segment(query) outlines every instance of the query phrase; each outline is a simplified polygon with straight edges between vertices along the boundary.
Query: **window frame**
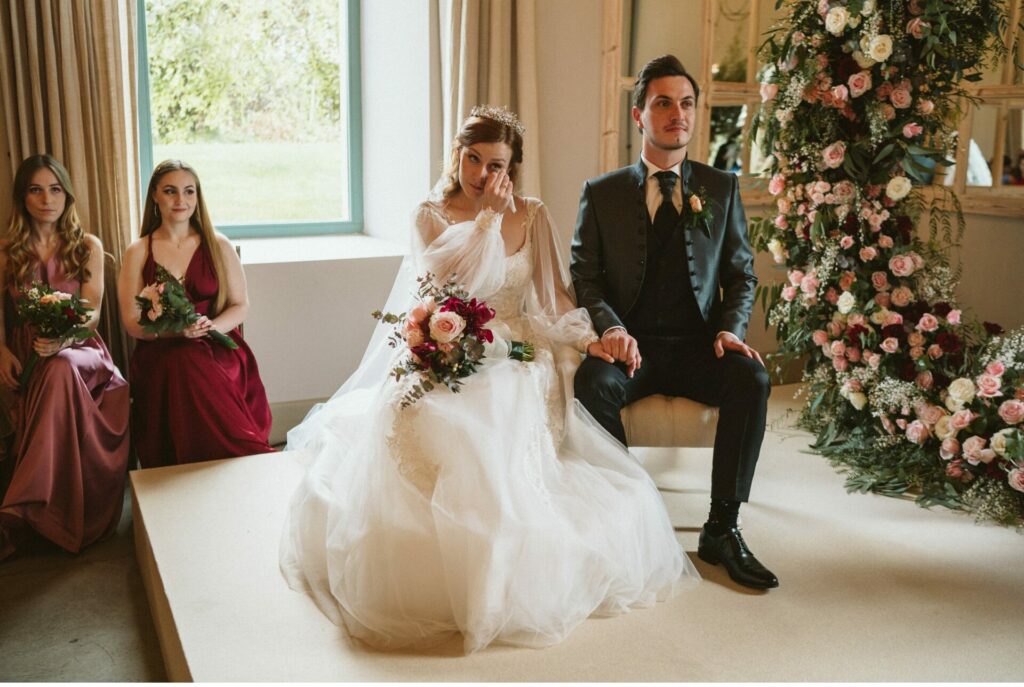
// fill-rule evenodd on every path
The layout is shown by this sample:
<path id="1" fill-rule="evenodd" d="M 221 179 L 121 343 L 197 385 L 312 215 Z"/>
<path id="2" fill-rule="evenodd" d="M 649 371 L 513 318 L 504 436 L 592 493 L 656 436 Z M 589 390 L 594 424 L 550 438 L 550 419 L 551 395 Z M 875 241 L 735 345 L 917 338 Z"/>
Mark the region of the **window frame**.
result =
<path id="1" fill-rule="evenodd" d="M 364 232 L 364 215 L 362 145 L 360 10 L 360 0 L 345 0 L 339 3 L 348 44 L 347 59 L 347 82 L 341 83 L 347 106 L 348 125 L 342 133 L 347 139 L 349 158 L 348 191 L 351 219 L 320 221 L 291 221 L 252 223 L 218 224 L 216 228 L 231 239 L 279 237 L 294 237 L 339 234 L 358 234 Z M 140 192 L 145 194 L 154 167 L 152 113 L 145 0 L 137 0 L 137 105 L 139 156 Z"/>

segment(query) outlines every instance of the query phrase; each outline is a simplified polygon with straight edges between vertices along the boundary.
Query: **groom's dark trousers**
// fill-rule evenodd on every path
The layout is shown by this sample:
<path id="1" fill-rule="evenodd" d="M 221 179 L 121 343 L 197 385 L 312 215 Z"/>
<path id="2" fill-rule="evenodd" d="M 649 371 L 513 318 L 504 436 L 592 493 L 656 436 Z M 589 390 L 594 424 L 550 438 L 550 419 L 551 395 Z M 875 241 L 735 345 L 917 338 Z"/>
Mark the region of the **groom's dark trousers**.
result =
<path id="1" fill-rule="evenodd" d="M 572 250 L 572 274 L 578 302 L 589 311 L 599 334 L 620 325 L 637 340 L 643 364 L 630 379 L 623 363 L 610 364 L 597 358 L 587 358 L 575 374 L 575 395 L 598 422 L 623 444 L 627 442 L 619 411 L 626 405 L 651 394 L 686 397 L 719 408 L 712 472 L 712 497 L 747 502 L 764 432 L 770 381 L 761 363 L 732 351 L 717 359 L 712 346 L 717 332 L 729 331 L 744 339 L 757 285 L 735 176 L 689 161 L 682 163 L 683 201 L 698 190 L 713 206 L 713 220 L 694 223 L 685 211 L 672 233 L 655 233 L 645 200 L 646 167 L 640 162 L 585 183 Z"/>

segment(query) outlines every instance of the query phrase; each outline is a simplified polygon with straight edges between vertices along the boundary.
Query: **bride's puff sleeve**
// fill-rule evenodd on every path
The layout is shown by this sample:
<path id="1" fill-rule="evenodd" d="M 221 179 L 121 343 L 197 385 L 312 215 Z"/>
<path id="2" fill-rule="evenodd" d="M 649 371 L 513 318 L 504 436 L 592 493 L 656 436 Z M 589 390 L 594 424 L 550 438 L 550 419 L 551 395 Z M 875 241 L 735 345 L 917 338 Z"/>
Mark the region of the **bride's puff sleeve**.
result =
<path id="1" fill-rule="evenodd" d="M 536 328 L 553 341 L 570 345 L 584 353 L 589 344 L 599 340 L 586 309 L 577 307 L 565 256 L 558 239 L 556 228 L 547 208 L 543 203 L 539 203 L 533 230 L 534 271 L 533 276 L 535 298 L 528 305 L 528 312 Z"/>
<path id="2" fill-rule="evenodd" d="M 443 284 L 452 277 L 473 297 L 484 300 L 497 291 L 504 283 L 505 275 L 504 241 L 501 235 L 501 215 L 490 210 L 481 211 L 473 220 L 450 225 L 435 203 L 425 202 L 418 207 L 414 217 L 413 252 L 418 272 L 432 272 L 436 284 Z"/>

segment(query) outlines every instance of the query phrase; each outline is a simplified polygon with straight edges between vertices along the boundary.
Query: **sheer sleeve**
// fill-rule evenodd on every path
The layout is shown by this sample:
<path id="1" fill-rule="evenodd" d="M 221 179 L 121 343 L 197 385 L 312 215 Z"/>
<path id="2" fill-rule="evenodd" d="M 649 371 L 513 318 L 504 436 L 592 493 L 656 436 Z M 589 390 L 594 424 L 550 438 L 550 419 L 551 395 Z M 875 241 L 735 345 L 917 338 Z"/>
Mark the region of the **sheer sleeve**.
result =
<path id="1" fill-rule="evenodd" d="M 547 208 L 541 201 L 532 201 L 538 204 L 533 225 L 533 253 L 534 263 L 532 296 L 527 303 L 527 313 L 530 318 L 534 329 L 552 341 L 573 346 L 577 351 L 585 352 L 589 344 L 598 340 L 587 310 L 576 306 L 567 264 L 559 243 L 553 221 Z"/>
<path id="2" fill-rule="evenodd" d="M 442 284 L 452 277 L 476 298 L 485 299 L 498 290 L 504 282 L 505 276 L 504 242 L 500 232 L 502 216 L 491 210 L 481 211 L 474 220 L 450 225 L 436 203 L 424 202 L 418 209 L 414 219 L 413 254 L 419 271 L 435 274 L 435 283 Z"/>

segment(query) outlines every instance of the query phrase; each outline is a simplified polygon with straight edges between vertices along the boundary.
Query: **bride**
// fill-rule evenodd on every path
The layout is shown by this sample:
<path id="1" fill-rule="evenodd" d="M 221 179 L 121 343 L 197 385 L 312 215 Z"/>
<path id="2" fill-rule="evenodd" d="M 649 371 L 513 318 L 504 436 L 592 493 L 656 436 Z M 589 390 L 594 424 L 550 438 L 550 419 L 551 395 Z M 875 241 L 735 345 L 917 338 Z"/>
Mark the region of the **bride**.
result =
<path id="1" fill-rule="evenodd" d="M 522 155 L 522 126 L 514 114 L 502 108 L 477 107 L 465 121 L 453 145 L 449 167 L 432 196 L 416 210 L 412 260 L 403 265 L 386 309 L 405 311 L 415 290 L 414 276 L 430 272 L 439 285 L 453 274 L 472 296 L 485 300 L 497 313 L 489 325 L 495 340 L 477 373 L 465 379 L 458 395 L 440 386 L 404 409 L 401 400 L 415 380 L 396 381 L 387 374 L 408 351 L 390 349 L 379 327 L 357 371 L 328 402 L 317 407 L 288 436 L 288 448 L 306 452 L 310 466 L 291 503 L 280 551 L 281 570 L 292 588 L 310 593 L 322 611 L 355 637 L 376 648 L 425 647 L 461 632 L 467 654 L 495 642 L 532 647 L 556 644 L 588 616 L 617 614 L 670 597 L 683 581 L 700 578 L 677 541 L 656 487 L 637 461 L 572 398 L 572 377 L 583 353 L 607 358 L 584 309 L 576 307 L 550 215 L 541 201 L 512 194 Z M 521 363 L 506 356 L 510 340 L 533 342 L 536 359 Z"/>

